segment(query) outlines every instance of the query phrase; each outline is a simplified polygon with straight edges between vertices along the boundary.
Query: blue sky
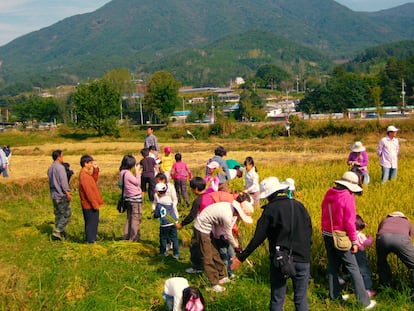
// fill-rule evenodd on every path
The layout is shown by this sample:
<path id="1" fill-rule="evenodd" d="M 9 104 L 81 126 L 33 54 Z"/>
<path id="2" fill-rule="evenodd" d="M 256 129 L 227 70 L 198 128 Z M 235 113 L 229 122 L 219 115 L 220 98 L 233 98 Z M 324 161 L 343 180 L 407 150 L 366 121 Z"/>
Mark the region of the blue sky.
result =
<path id="1" fill-rule="evenodd" d="M 111 0 L 0 0 L 0 46 L 5 44 L 20 36 L 40 29 L 51 25 L 65 18 L 78 14 L 94 11 L 110 1 Z M 414 2 L 413 0 L 335 0 L 338 2 L 356 11 L 376 11 L 400 5 L 409 2 Z"/>

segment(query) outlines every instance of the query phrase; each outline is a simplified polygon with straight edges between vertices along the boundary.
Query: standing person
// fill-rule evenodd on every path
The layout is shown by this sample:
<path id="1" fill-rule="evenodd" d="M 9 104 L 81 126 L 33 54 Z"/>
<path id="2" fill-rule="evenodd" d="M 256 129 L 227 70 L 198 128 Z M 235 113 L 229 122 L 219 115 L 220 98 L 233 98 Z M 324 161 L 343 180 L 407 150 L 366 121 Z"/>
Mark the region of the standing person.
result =
<path id="1" fill-rule="evenodd" d="M 79 193 L 85 224 L 85 228 L 86 242 L 90 244 L 96 243 L 99 219 L 99 209 L 104 203 L 98 188 L 97 182 L 99 175 L 99 167 L 90 155 L 83 155 L 80 160 L 81 170 L 79 176 Z"/>
<path id="2" fill-rule="evenodd" d="M 286 195 L 286 191 L 289 185 L 284 183 L 280 183 L 277 177 L 267 177 L 260 184 L 260 198 L 267 198 L 268 202 L 263 208 L 263 212 L 257 223 L 255 232 L 253 237 L 244 251 L 237 253 L 233 261 L 232 270 L 236 269 L 242 262 L 246 260 L 251 253 L 267 238 L 269 243 L 271 294 L 269 311 L 283 310 L 284 299 L 286 292 L 286 279 L 272 262 L 277 248 L 288 249 L 292 249 L 293 260 L 296 271 L 296 275 L 292 277 L 294 292 L 294 297 L 295 309 L 302 311 L 308 310 L 307 292 L 310 273 L 310 257 L 312 226 L 310 217 L 305 207 L 300 202 L 290 198 Z"/>
<path id="3" fill-rule="evenodd" d="M 157 137 L 153 134 L 153 127 L 151 126 L 149 126 L 146 131 L 146 136 L 144 139 L 144 148 L 150 149 L 150 146 L 154 146 L 156 151 L 158 152 L 160 151 L 159 146 L 157 141 Z"/>
<path id="4" fill-rule="evenodd" d="M 373 290 L 372 279 L 372 275 L 367 256 L 365 248 L 371 246 L 373 242 L 372 236 L 367 236 L 361 231 L 368 225 L 364 221 L 361 216 L 357 214 L 356 219 L 357 240 L 358 250 L 356 254 L 355 254 L 360 271 L 363 278 L 364 284 L 369 297 L 375 296 L 376 292 Z"/>
<path id="5" fill-rule="evenodd" d="M 231 179 L 230 172 L 228 168 L 227 164 L 224 158 L 227 154 L 227 152 L 225 148 L 221 146 L 218 146 L 214 151 L 214 156 L 207 162 L 209 163 L 213 161 L 217 162 L 219 164 L 222 171 L 218 173 L 219 179 L 219 190 L 226 191 L 228 190 L 226 185 L 227 181 Z M 206 167 L 206 176 L 208 172 Z"/>
<path id="6" fill-rule="evenodd" d="M 175 158 L 176 162 L 173 165 L 171 172 L 171 177 L 174 181 L 174 183 L 177 193 L 178 203 L 182 202 L 181 201 L 181 195 L 185 203 L 188 208 L 190 204 L 187 191 L 187 179 L 192 180 L 192 174 L 186 163 L 182 161 L 182 157 L 180 153 L 176 153 Z"/>
<path id="7" fill-rule="evenodd" d="M 254 200 L 255 206 L 259 206 L 260 198 L 259 177 L 253 158 L 249 156 L 245 159 L 244 163 L 245 169 L 245 179 L 244 177 L 245 184 L 245 188 L 244 192 L 245 192 L 252 196 L 253 200 Z"/>
<path id="8" fill-rule="evenodd" d="M 355 255 L 358 251 L 356 225 L 356 207 L 354 193 L 362 193 L 362 189 L 359 185 L 359 181 L 358 176 L 353 172 L 349 171 L 344 173 L 341 179 L 335 181 L 335 186 L 328 189 L 322 202 L 322 208 L 321 227 L 328 259 L 328 269 L 329 297 L 333 300 L 341 299 L 341 289 L 338 277 L 341 264 L 346 268 L 351 277 L 354 290 L 357 300 L 360 304 L 364 305 L 367 310 L 373 308 L 376 304 L 375 300 L 370 300 L 365 288 Z M 335 248 L 331 229 L 345 231 L 352 243 L 351 249 L 347 251 L 341 251 Z M 342 299 L 348 299 L 349 295 L 343 295 Z"/>
<path id="9" fill-rule="evenodd" d="M 173 166 L 174 159 L 171 153 L 171 147 L 167 146 L 165 147 L 164 148 L 164 154 L 161 158 L 161 166 L 160 164 L 161 172 L 166 176 L 168 181 L 170 180 L 172 166 Z"/>
<path id="10" fill-rule="evenodd" d="M 142 169 L 141 180 L 141 187 L 143 192 L 146 192 L 148 189 L 148 196 L 150 201 L 153 202 L 154 200 L 155 174 L 158 173 L 158 167 L 154 158 L 150 157 L 149 154 L 149 149 L 145 148 L 141 150 L 141 154 L 143 158 L 140 162 L 140 165 Z"/>
<path id="11" fill-rule="evenodd" d="M 206 182 L 202 177 L 196 176 L 190 180 L 190 187 L 192 191 L 196 196 L 195 200 L 193 201 L 192 206 L 188 215 L 183 219 L 181 223 L 176 224 L 177 229 L 181 229 L 185 226 L 191 224 L 196 218 L 198 214 L 200 207 L 202 198 L 205 194 L 206 186 Z M 200 247 L 194 236 L 194 229 L 193 231 L 193 235 L 191 239 L 190 252 L 190 259 L 192 266 L 184 271 L 188 273 L 198 273 L 202 272 L 202 261 L 201 256 Z"/>
<path id="12" fill-rule="evenodd" d="M 124 194 L 127 210 L 127 217 L 123 233 L 123 239 L 128 241 L 139 242 L 141 238 L 140 232 L 142 216 L 142 200 L 141 179 L 141 173 L 140 168 L 136 161 L 135 157 L 131 155 L 125 155 L 122 160 L 119 170 L 119 174 L 118 185 L 124 189 Z M 135 176 L 132 171 L 132 170 L 135 166 Z"/>
<path id="13" fill-rule="evenodd" d="M 369 185 L 370 179 L 367 168 L 368 166 L 368 155 L 366 149 L 360 141 L 354 143 L 351 149 L 351 151 L 348 157 L 347 162 L 348 165 L 351 166 L 351 170 L 355 172 L 360 177 L 361 182 L 360 184 L 364 183 L 365 185 Z"/>
<path id="14" fill-rule="evenodd" d="M 409 269 L 411 285 L 411 300 L 414 301 L 414 247 L 411 240 L 414 236 L 414 226 L 402 212 L 396 211 L 389 214 L 379 223 L 376 241 L 377 265 L 379 277 L 380 285 L 385 286 L 392 286 L 392 275 L 390 267 L 387 261 L 387 257 L 390 253 L 394 253 L 407 267 Z"/>
<path id="15" fill-rule="evenodd" d="M 200 246 L 204 271 L 208 279 L 212 286 L 212 290 L 216 292 L 222 292 L 226 290 L 222 285 L 231 281 L 227 276 L 226 267 L 221 258 L 217 250 L 212 243 L 210 236 L 214 227 L 221 226 L 229 242 L 235 249 L 239 249 L 238 241 L 234 238 L 232 233 L 233 223 L 233 216 L 240 217 L 246 224 L 251 224 L 253 221 L 250 215 L 253 211 L 252 205 L 247 201 L 242 201 L 238 199 L 231 202 L 223 202 L 215 203 L 202 210 L 195 220 L 193 231 L 193 236 L 195 240 Z"/>
<path id="16" fill-rule="evenodd" d="M 0 174 L 3 174 L 3 177 L 7 178 L 8 176 L 9 178 L 7 171 L 7 158 L 5 153 L 3 149 L 4 148 L 0 148 Z"/>
<path id="17" fill-rule="evenodd" d="M 382 183 L 386 182 L 389 180 L 397 178 L 398 160 L 399 148 L 399 141 L 396 137 L 399 129 L 392 125 L 387 127 L 387 135 L 380 140 L 378 145 L 377 154 L 380 158 L 380 164 L 382 171 Z"/>
<path id="18" fill-rule="evenodd" d="M 205 178 L 206 184 L 207 190 L 206 188 L 206 193 L 208 193 L 218 191 L 219 185 L 219 178 L 217 172 L 220 166 L 217 161 L 212 161 L 207 164 L 207 173 Z"/>
<path id="19" fill-rule="evenodd" d="M 172 198 L 166 195 L 167 189 L 167 185 L 163 183 L 157 183 L 155 189 L 159 198 L 156 204 L 156 207 L 154 213 L 154 218 L 160 218 L 160 231 L 159 235 L 160 245 L 160 255 L 170 256 L 167 250 L 167 243 L 172 242 L 173 246 L 173 257 L 178 260 L 179 258 L 179 244 L 176 224 L 179 216 L 177 208 L 173 206 Z"/>
<path id="20" fill-rule="evenodd" d="M 61 240 L 65 233 L 65 229 L 71 218 L 71 208 L 70 203 L 72 199 L 68 179 L 65 168 L 63 165 L 63 152 L 60 150 L 56 150 L 52 152 L 53 164 L 49 168 L 47 172 L 50 191 L 52 202 L 53 202 L 55 219 L 55 228 L 52 234 L 53 239 Z"/>
<path id="21" fill-rule="evenodd" d="M 5 145 L 3 148 L 4 153 L 6 158 L 6 174 L 7 176 L 4 175 L 4 177 L 8 177 L 8 172 L 10 172 L 10 168 L 9 170 L 10 164 L 10 159 L 12 155 L 12 153 L 11 149 L 9 145 Z"/>

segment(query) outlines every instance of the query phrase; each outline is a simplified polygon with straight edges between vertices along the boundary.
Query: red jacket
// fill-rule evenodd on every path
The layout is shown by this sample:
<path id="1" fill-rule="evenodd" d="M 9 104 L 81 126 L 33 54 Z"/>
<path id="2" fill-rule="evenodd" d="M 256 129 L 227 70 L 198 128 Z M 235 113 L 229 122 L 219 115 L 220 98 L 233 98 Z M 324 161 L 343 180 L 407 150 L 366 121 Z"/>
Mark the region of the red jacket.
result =
<path id="1" fill-rule="evenodd" d="M 97 183 L 99 172 L 99 168 L 94 168 L 92 175 L 84 168 L 82 168 L 79 175 L 79 193 L 80 197 L 81 205 L 83 209 L 97 209 L 104 204 L 104 202 L 99 191 Z"/>
<path id="2" fill-rule="evenodd" d="M 334 188 L 330 188 L 326 193 L 322 203 L 322 215 L 321 219 L 322 231 L 328 232 L 332 232 L 329 211 L 328 207 L 329 203 L 331 204 L 332 216 L 333 230 L 339 230 L 346 231 L 348 236 L 352 242 L 357 240 L 356 225 L 356 211 L 355 198 L 351 192 L 347 189 L 342 190 L 338 190 Z"/>

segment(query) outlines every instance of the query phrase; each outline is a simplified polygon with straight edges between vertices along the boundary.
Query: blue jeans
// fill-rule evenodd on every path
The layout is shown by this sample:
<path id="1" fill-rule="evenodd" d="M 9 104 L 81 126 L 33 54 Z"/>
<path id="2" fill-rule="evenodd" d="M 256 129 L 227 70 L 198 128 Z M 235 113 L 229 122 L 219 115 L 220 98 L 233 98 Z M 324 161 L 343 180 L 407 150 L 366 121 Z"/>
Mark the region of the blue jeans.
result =
<path id="1" fill-rule="evenodd" d="M 307 292 L 310 274 L 310 263 L 304 263 L 294 262 L 296 270 L 296 275 L 292 279 L 293 287 L 294 291 L 294 295 L 295 311 L 305 311 L 309 310 L 307 298 Z M 273 264 L 272 258 L 270 261 L 270 274 L 271 288 L 270 311 L 283 311 L 283 306 L 286 293 L 286 281 L 288 280 L 283 277 Z"/>
<path id="2" fill-rule="evenodd" d="M 166 248 L 168 241 L 171 241 L 173 244 L 173 252 L 175 256 L 179 256 L 179 243 L 178 238 L 177 229 L 175 225 L 171 225 L 171 226 L 160 227 L 160 254 L 165 254 L 167 253 Z"/>
<path id="3" fill-rule="evenodd" d="M 409 237 L 401 234 L 388 233 L 384 233 L 377 236 L 376 242 L 377 260 L 377 264 L 379 277 L 381 285 L 387 286 L 391 285 L 392 276 L 390 267 L 387 261 L 387 257 L 389 253 L 394 253 L 410 270 L 414 269 L 414 247 Z"/>
<path id="4" fill-rule="evenodd" d="M 397 168 L 388 168 L 381 166 L 382 170 L 382 175 L 381 180 L 382 178 L 382 183 L 387 182 L 389 180 L 396 179 L 397 177 Z"/>
<path id="5" fill-rule="evenodd" d="M 368 260 L 367 255 L 365 250 L 357 250 L 359 251 L 355 254 L 360 271 L 361 274 L 363 279 L 366 290 L 373 290 L 372 279 L 372 275 Z"/>
<path id="6" fill-rule="evenodd" d="M 341 264 L 346 268 L 350 275 L 355 294 L 358 302 L 365 306 L 369 305 L 370 300 L 365 287 L 355 255 L 349 251 L 340 251 L 335 248 L 332 237 L 324 235 L 323 236 L 328 259 L 328 272 L 329 292 L 329 296 L 331 300 L 341 299 L 341 287 L 338 278 L 339 269 Z"/>

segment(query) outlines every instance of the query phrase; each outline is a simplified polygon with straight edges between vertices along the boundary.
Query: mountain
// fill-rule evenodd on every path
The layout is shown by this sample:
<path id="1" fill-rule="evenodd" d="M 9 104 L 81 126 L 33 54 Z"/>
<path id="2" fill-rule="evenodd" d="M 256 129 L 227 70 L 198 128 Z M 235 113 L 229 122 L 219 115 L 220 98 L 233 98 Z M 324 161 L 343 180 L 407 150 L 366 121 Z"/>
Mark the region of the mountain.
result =
<path id="1" fill-rule="evenodd" d="M 153 70 L 168 70 L 180 81 L 185 85 L 192 85 L 196 80 L 199 86 L 220 85 L 223 81 L 228 82 L 230 77 L 243 76 L 253 76 L 261 65 L 268 64 L 275 64 L 293 76 L 302 75 L 305 71 L 314 70 L 321 73 L 333 65 L 324 54 L 313 49 L 296 44 L 274 33 L 255 30 L 236 34 L 232 34 L 222 38 L 202 48 L 192 48 L 150 63 L 143 67 L 143 71 L 147 72 Z M 233 76 L 228 77 L 231 72 Z"/>
<path id="2" fill-rule="evenodd" d="M 373 45 L 399 40 L 414 38 L 413 27 L 403 27 L 413 21 L 414 8 L 408 5 L 404 11 L 404 19 L 398 18 L 398 9 L 371 13 L 354 12 L 332 0 L 212 0 L 208 1 L 196 0 L 113 0 L 94 12 L 70 17 L 51 26 L 21 37 L 0 48 L 0 89 L 12 85 L 15 91 L 34 85 L 42 87 L 67 83 L 74 83 L 87 78 L 101 77 L 104 72 L 113 68 L 126 67 L 135 72 L 140 72 L 144 67 L 149 71 L 153 70 L 148 64 L 154 64 L 178 53 L 193 49 L 201 49 L 228 36 L 250 32 L 254 30 L 272 33 L 300 46 L 315 49 L 333 59 L 353 56 L 356 52 Z M 238 52 L 236 48 L 229 46 L 228 53 Z M 225 82 L 236 74 L 230 71 Z M 272 41 L 277 49 L 277 41 Z M 270 50 L 259 46 L 258 49 Z M 197 85 L 196 78 L 192 84 Z"/>

